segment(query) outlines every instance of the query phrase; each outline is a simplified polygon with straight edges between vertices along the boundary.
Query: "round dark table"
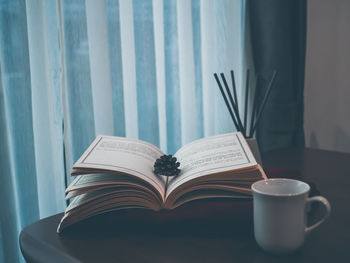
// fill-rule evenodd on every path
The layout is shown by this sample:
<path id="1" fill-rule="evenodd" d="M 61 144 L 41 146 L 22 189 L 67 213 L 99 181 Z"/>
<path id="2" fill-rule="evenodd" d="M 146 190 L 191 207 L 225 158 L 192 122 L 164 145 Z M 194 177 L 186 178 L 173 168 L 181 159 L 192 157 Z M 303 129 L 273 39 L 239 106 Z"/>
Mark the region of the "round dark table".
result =
<path id="1" fill-rule="evenodd" d="M 264 167 L 285 168 L 299 169 L 301 175 L 301 179 L 315 183 L 320 193 L 330 201 L 332 208 L 331 216 L 325 223 L 311 233 L 302 249 L 292 255 L 280 256 L 270 255 L 262 251 L 255 242 L 252 231 L 237 231 L 233 233 L 216 233 L 204 231 L 154 231 L 154 227 L 135 231 L 119 229 L 112 229 L 102 217 L 91 220 L 81 227 L 62 235 L 56 233 L 57 226 L 62 216 L 62 213 L 41 220 L 23 229 L 20 235 L 20 244 L 21 250 L 27 262 L 188 262 L 329 262 L 350 262 L 350 154 L 319 150 L 307 149 L 289 149 L 272 152 L 264 155 L 263 160 Z M 315 217 L 322 213 L 321 208 L 318 215 L 316 213 Z M 251 224 L 251 221 L 247 220 L 247 225 Z M 173 228 L 169 224 L 169 229 Z"/>

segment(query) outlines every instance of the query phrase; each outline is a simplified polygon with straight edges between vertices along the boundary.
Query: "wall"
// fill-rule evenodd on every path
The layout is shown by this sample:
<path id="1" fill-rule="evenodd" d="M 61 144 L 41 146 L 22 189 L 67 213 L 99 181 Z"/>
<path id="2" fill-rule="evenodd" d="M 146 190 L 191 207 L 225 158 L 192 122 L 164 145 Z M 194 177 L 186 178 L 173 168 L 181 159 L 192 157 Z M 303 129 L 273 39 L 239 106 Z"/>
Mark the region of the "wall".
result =
<path id="1" fill-rule="evenodd" d="M 313 148 L 350 152 L 350 1 L 346 0 L 308 0 L 307 48 L 306 53 L 305 96 L 305 108 L 304 121 L 306 145 Z"/>

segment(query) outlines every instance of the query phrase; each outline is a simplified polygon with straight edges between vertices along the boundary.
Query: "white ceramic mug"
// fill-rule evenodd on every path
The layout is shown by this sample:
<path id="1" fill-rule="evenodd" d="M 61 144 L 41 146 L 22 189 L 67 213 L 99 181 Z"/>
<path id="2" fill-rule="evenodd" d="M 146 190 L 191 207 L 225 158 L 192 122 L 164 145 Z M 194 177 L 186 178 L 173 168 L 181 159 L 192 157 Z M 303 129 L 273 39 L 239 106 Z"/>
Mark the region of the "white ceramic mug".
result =
<path id="1" fill-rule="evenodd" d="M 269 179 L 256 182 L 252 185 L 254 214 L 254 233 L 257 243 L 265 250 L 272 253 L 280 254 L 293 252 L 303 245 L 306 236 L 309 232 L 317 227 L 329 216 L 331 209 L 329 202 L 324 197 L 318 196 L 308 198 L 310 187 L 308 184 L 297 180 L 279 178 L 281 179 Z M 326 213 L 323 218 L 311 226 L 307 227 L 307 212 L 312 202 L 321 202 L 326 208 Z"/>

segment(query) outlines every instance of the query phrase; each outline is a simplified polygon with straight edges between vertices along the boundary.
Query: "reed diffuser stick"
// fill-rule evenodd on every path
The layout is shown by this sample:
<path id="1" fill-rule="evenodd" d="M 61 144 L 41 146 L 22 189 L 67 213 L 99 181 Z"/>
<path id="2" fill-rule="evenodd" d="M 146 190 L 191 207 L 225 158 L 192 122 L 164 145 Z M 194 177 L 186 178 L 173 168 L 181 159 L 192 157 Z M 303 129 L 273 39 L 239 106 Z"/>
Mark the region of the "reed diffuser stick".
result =
<path id="1" fill-rule="evenodd" d="M 257 89 L 259 78 L 259 74 L 256 75 L 256 80 L 254 92 L 253 105 L 251 117 L 250 121 L 249 132 L 248 138 L 252 138 L 253 136 L 253 127 L 256 114 L 257 106 L 257 102 L 258 94 Z"/>
<path id="2" fill-rule="evenodd" d="M 271 79 L 268 87 L 262 102 L 258 112 L 257 115 L 257 117 L 253 127 L 252 133 L 254 133 L 259 122 L 261 118 L 262 113 L 266 104 L 267 98 L 268 98 L 272 87 L 274 83 L 275 78 L 277 74 L 277 71 L 275 70 Z"/>
<path id="3" fill-rule="evenodd" d="M 240 117 L 238 103 L 237 94 L 235 81 L 234 72 L 233 70 L 230 71 L 231 75 L 231 79 L 233 92 L 235 102 L 237 106 L 237 113 L 239 117 L 240 120 Z"/>
<path id="4" fill-rule="evenodd" d="M 242 123 L 240 117 L 237 104 L 236 103 L 233 99 L 231 92 L 228 85 L 225 77 L 223 73 L 220 74 L 225 87 L 227 93 L 236 117 L 236 119 L 238 123 L 239 129 L 238 131 L 241 131 L 244 135 L 245 133 L 245 131 Z"/>
<path id="5" fill-rule="evenodd" d="M 216 73 L 214 73 L 214 76 L 217 83 L 221 92 L 222 96 L 224 99 L 226 105 L 229 111 L 231 117 L 233 121 L 237 131 L 238 129 L 239 131 L 239 127 L 237 122 L 234 116 L 231 108 L 225 94 L 220 82 L 220 81 Z"/>
<path id="6" fill-rule="evenodd" d="M 246 81 L 245 94 L 244 117 L 244 121 L 243 125 L 245 130 L 245 137 L 249 136 L 248 135 L 247 119 L 248 113 L 248 103 L 249 89 L 250 71 L 251 70 L 247 69 Z M 231 76 L 233 79 L 232 74 L 233 70 L 232 72 L 231 70 Z"/>

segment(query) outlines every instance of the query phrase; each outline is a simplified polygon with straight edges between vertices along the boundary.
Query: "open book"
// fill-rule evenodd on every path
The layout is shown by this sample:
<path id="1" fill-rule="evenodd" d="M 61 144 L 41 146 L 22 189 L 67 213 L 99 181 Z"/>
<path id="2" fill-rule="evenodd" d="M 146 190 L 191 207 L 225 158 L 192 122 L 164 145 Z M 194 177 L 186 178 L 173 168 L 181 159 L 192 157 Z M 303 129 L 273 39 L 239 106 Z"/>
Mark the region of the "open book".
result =
<path id="1" fill-rule="evenodd" d="M 209 198 L 251 198 L 251 183 L 266 177 L 261 167 L 257 163 L 247 143 L 241 133 L 237 132 L 204 138 L 192 142 L 179 149 L 174 155 L 180 163 L 181 172 L 177 176 L 169 177 L 154 174 L 153 167 L 156 160 L 164 154 L 160 149 L 149 143 L 140 140 L 109 136 L 98 136 L 74 165 L 71 174 L 76 177 L 66 190 L 66 199 L 73 198 L 66 210 L 57 230 L 59 232 L 66 227 L 84 219 L 98 214 L 117 209 L 136 208 L 143 208 L 155 210 L 166 209 L 173 209 L 187 202 L 198 199 Z"/>

